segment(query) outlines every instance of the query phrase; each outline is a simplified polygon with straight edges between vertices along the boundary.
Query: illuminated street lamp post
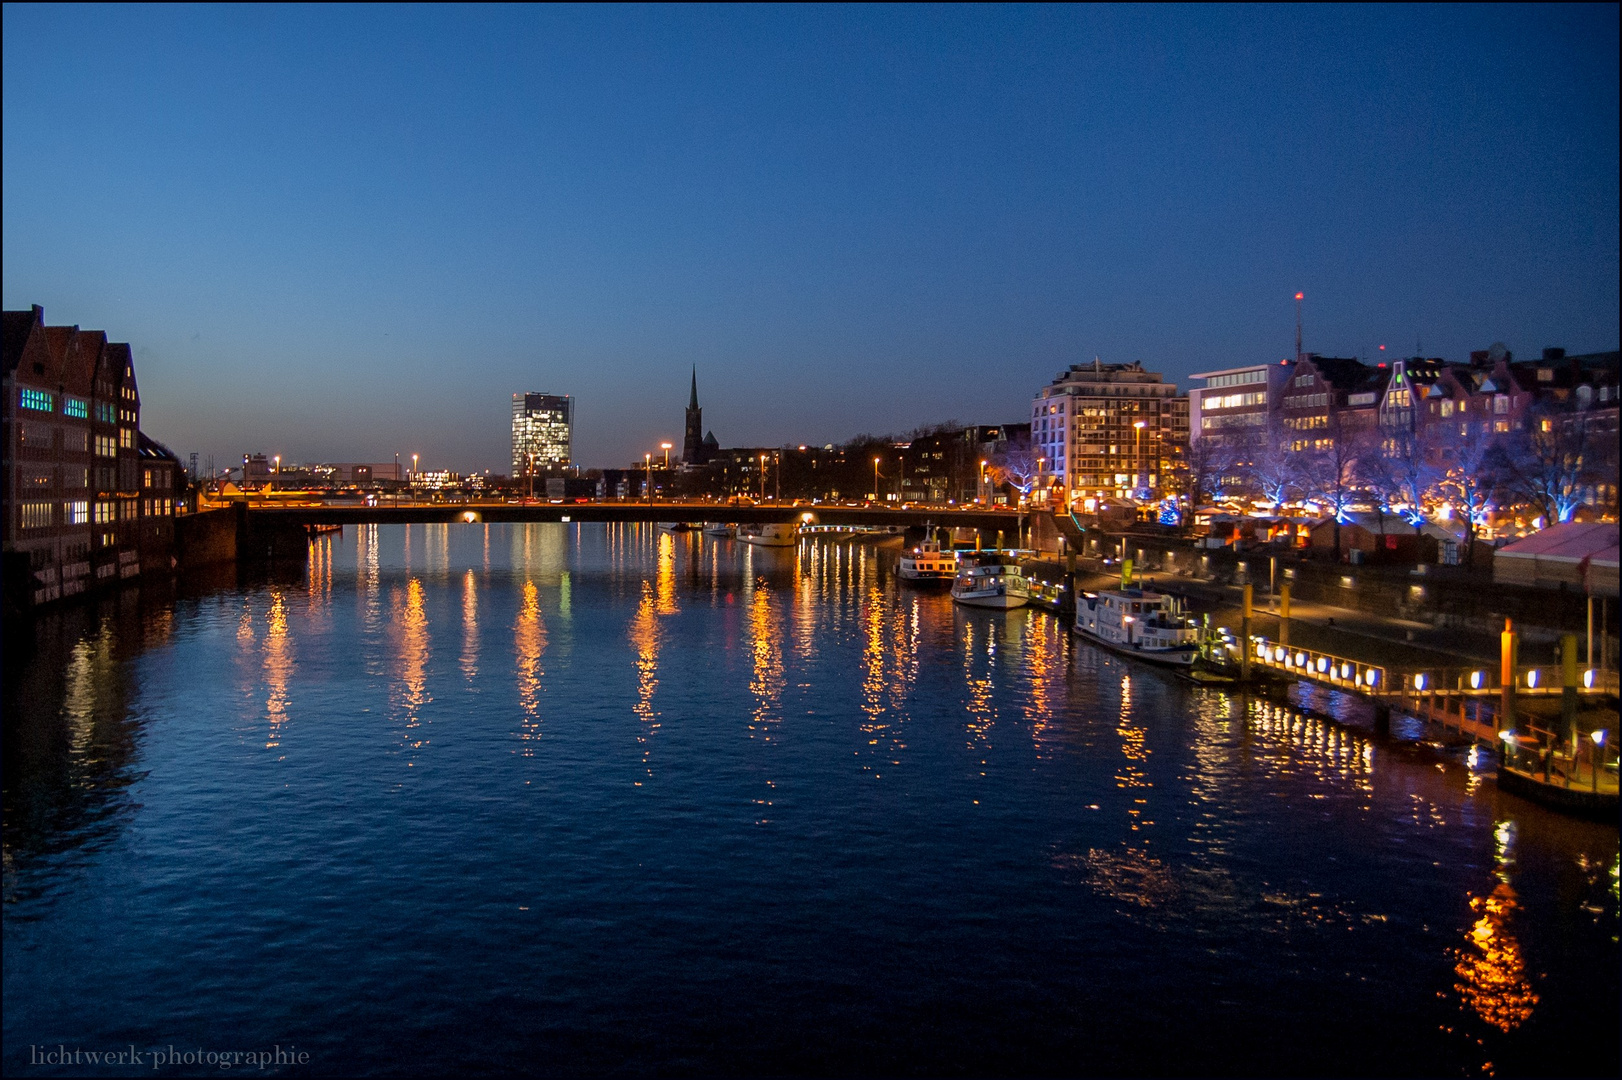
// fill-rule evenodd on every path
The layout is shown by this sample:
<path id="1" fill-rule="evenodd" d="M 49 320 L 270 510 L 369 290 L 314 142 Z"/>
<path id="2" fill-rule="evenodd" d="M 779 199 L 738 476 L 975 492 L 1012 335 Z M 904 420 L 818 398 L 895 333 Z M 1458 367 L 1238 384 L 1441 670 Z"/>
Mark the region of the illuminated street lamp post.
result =
<path id="1" fill-rule="evenodd" d="M 661 442 L 661 447 L 664 452 L 664 468 L 668 471 L 670 466 L 669 459 L 669 453 L 672 448 L 672 442 Z"/>
<path id="2" fill-rule="evenodd" d="M 651 453 L 645 453 L 645 468 L 644 472 L 645 480 L 645 490 L 649 506 L 653 506 L 653 491 L 651 481 Z"/>
<path id="3" fill-rule="evenodd" d="M 1143 429 L 1147 426 L 1146 421 L 1138 420 L 1133 425 L 1135 434 L 1134 445 L 1134 498 L 1138 497 L 1136 492 L 1143 489 L 1145 485 L 1139 482 L 1142 476 L 1141 440 Z"/>
<path id="4" fill-rule="evenodd" d="M 988 503 L 985 488 L 985 471 L 987 467 L 987 461 L 982 459 L 979 463 L 979 479 L 977 489 L 977 501 L 984 503 Z"/>
<path id="5" fill-rule="evenodd" d="M 874 459 L 874 473 L 873 500 L 876 504 L 879 500 L 879 470 L 880 458 L 876 456 Z"/>
<path id="6" fill-rule="evenodd" d="M 274 472 L 271 486 L 273 490 L 279 488 L 279 477 L 280 455 L 274 455 Z"/>
<path id="7" fill-rule="evenodd" d="M 766 463 L 769 455 L 763 454 L 760 457 L 760 501 L 764 503 L 765 476 L 766 474 Z"/>

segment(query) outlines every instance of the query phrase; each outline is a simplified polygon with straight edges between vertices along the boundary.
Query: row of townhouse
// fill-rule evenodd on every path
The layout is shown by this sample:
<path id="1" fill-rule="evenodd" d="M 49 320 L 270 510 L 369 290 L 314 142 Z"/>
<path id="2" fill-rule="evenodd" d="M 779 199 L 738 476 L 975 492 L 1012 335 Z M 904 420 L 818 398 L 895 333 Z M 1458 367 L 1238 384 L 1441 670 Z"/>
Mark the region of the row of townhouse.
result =
<path id="1" fill-rule="evenodd" d="M 1501 345 L 1472 353 L 1468 364 L 1418 356 L 1370 364 L 1355 359 L 1304 353 L 1295 359 L 1198 373 L 1192 377 L 1205 383 L 1189 392 L 1191 430 L 1196 438 L 1226 450 L 1226 465 L 1238 469 L 1269 446 L 1296 452 L 1330 449 L 1338 439 L 1364 439 L 1388 454 L 1398 453 L 1405 437 L 1422 432 L 1433 449 L 1470 436 L 1508 436 L 1538 424 L 1545 432 L 1555 425 L 1583 427 L 1597 472 L 1615 477 L 1618 416 L 1618 352 L 1569 356 L 1560 348 L 1545 349 L 1539 360 L 1519 362 Z M 1615 501 L 1614 478 L 1602 498 Z"/>
<path id="2" fill-rule="evenodd" d="M 140 432 L 140 402 L 129 344 L 108 341 L 106 332 L 45 324 L 42 307 L 3 313 L 3 468 L 0 472 L 4 512 L 3 557 L 7 607 L 46 603 L 148 573 L 174 569 L 174 516 L 182 482 L 176 455 Z"/>

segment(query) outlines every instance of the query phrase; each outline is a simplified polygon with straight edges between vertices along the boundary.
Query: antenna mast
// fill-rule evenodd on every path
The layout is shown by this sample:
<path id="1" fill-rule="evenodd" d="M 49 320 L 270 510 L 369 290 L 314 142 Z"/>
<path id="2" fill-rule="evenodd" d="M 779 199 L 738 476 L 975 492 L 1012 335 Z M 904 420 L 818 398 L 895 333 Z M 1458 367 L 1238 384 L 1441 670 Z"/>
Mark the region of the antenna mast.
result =
<path id="1" fill-rule="evenodd" d="M 1302 302 L 1304 298 L 1304 293 L 1299 291 L 1295 294 L 1296 310 L 1296 361 L 1300 362 L 1302 358 Z"/>

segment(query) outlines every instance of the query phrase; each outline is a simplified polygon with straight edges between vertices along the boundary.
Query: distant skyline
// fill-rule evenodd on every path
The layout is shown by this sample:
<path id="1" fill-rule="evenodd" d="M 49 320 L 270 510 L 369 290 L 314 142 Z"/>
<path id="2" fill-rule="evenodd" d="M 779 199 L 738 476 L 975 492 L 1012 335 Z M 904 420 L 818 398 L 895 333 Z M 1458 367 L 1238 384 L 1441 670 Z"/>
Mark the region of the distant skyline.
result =
<path id="1" fill-rule="evenodd" d="M 950 419 L 987 424 L 1023 420 L 1032 394 L 1069 363 L 1140 361 L 1184 385 L 1192 372 L 1280 358 L 1294 351 L 1294 292 L 1305 291 L 1305 349 L 1333 355 L 1466 355 L 1501 340 L 1520 356 L 1615 349 L 1619 339 L 1618 20 L 1617 7 L 96 7 L 4 6 L 3 294 L 7 310 L 42 304 L 49 322 L 99 329 L 134 346 L 146 431 L 183 454 L 381 461 L 418 452 L 424 468 L 508 470 L 512 393 L 571 394 L 576 404 L 576 458 L 583 466 L 620 466 L 680 436 L 693 364 L 706 424 L 725 446 L 833 442 Z"/>

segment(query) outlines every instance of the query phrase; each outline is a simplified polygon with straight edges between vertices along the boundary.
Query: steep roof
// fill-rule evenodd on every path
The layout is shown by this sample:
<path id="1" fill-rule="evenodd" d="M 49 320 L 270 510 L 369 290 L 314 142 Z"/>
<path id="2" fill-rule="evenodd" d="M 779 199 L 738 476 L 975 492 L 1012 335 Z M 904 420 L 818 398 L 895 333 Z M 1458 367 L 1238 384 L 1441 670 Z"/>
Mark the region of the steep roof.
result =
<path id="1" fill-rule="evenodd" d="M 163 444 L 151 438 L 143 432 L 138 434 L 138 453 L 140 457 L 147 459 L 161 459 L 170 461 L 178 465 L 179 461 L 178 456 Z"/>
<path id="2" fill-rule="evenodd" d="M 1371 369 L 1356 358 L 1349 358 L 1320 356 L 1314 354 L 1306 358 L 1315 370 L 1335 389 L 1343 391 L 1353 390 L 1361 387 L 1366 380 Z"/>
<path id="3" fill-rule="evenodd" d="M 43 325 L 43 309 L 35 305 L 30 311 L 3 311 L 3 356 L 4 370 L 8 373 L 16 369 L 28 344 L 29 338 L 36 328 Z"/>

